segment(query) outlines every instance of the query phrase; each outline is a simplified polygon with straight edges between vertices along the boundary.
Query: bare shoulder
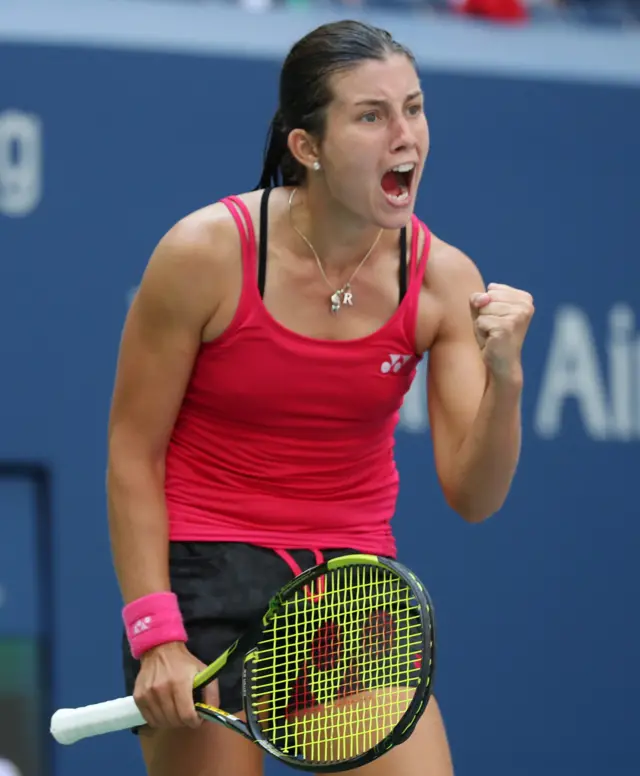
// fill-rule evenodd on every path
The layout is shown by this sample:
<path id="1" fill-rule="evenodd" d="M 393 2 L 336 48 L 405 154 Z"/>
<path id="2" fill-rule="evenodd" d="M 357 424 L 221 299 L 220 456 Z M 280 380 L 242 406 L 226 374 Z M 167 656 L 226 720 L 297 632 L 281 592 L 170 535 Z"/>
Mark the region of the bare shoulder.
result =
<path id="1" fill-rule="evenodd" d="M 446 296 L 464 294 L 484 290 L 484 285 L 480 271 L 473 260 L 460 249 L 446 242 L 432 233 L 429 257 L 424 279 L 424 284 L 433 291 L 440 292 Z"/>
<path id="2" fill-rule="evenodd" d="M 228 208 L 221 202 L 217 202 L 192 212 L 175 223 L 163 236 L 156 247 L 149 264 L 160 264 L 169 271 L 178 271 L 202 280 L 198 273 L 214 274 L 226 271 L 239 258 L 240 240 L 236 223 Z M 261 192 L 256 191 L 237 195 L 247 207 L 255 224 L 255 213 L 259 207 Z"/>
<path id="3" fill-rule="evenodd" d="M 234 251 L 239 245 L 239 239 L 235 225 L 227 208 L 222 203 L 216 203 L 191 213 L 177 221 L 160 239 L 146 267 L 157 275 L 169 274 L 175 276 L 175 280 L 188 283 L 210 279 L 225 269 Z"/>
<path id="4" fill-rule="evenodd" d="M 226 206 L 221 203 L 214 203 L 191 213 L 182 218 L 169 228 L 156 245 L 148 262 L 137 295 L 141 303 L 149 301 L 161 304 L 165 311 L 186 314 L 205 321 L 211 316 L 224 297 L 231 268 L 240 264 L 240 242 L 237 228 Z"/>

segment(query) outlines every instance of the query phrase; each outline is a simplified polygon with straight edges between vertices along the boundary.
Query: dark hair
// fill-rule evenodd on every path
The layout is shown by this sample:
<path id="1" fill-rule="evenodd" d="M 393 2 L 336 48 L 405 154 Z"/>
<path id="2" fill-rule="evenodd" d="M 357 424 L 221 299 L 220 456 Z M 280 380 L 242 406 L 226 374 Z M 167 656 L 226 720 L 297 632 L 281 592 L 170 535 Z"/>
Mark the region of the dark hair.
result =
<path id="1" fill-rule="evenodd" d="M 287 146 L 288 135 L 294 128 L 301 128 L 321 139 L 324 129 L 326 108 L 331 100 L 330 78 L 334 73 L 352 68 L 364 60 L 383 60 L 391 54 L 403 54 L 415 65 L 415 58 L 409 49 L 394 40 L 389 32 L 359 21 L 345 20 L 320 26 L 295 43 L 286 58 L 281 71 L 279 89 L 279 107 L 271 123 L 265 149 L 262 174 L 257 189 L 280 185 L 297 185 L 304 181 L 306 169 L 294 159 Z"/>

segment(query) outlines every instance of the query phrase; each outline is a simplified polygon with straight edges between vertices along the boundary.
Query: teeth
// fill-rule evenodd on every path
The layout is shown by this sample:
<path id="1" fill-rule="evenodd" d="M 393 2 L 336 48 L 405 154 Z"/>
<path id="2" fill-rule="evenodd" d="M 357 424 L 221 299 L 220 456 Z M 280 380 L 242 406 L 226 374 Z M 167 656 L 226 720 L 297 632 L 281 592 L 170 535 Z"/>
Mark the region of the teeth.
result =
<path id="1" fill-rule="evenodd" d="M 392 168 L 392 172 L 393 171 L 401 173 L 406 173 L 411 171 L 415 167 L 415 163 L 405 163 Z"/>
<path id="2" fill-rule="evenodd" d="M 408 190 L 405 188 L 400 195 L 387 194 L 387 197 L 391 200 L 398 202 L 401 202 L 407 200 L 409 195 Z"/>

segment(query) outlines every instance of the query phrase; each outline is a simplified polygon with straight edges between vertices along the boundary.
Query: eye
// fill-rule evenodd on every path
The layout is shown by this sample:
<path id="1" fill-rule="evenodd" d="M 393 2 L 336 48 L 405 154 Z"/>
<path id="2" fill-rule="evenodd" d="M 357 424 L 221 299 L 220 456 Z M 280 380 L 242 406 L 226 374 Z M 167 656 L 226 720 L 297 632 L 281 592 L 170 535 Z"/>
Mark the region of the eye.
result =
<path id="1" fill-rule="evenodd" d="M 375 123 L 375 122 L 378 117 L 377 113 L 374 111 L 370 111 L 361 116 L 361 120 L 365 123 Z"/>
<path id="2" fill-rule="evenodd" d="M 422 104 L 418 103 L 419 104 L 415 104 L 408 107 L 408 111 L 411 116 L 417 116 L 421 114 L 422 112 Z"/>

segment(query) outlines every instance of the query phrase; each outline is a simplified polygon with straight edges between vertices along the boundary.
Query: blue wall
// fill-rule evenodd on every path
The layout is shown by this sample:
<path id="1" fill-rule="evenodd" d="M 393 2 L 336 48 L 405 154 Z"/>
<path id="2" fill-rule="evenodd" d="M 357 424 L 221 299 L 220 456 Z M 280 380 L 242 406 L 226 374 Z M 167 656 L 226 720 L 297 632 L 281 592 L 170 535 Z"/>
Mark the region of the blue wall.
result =
<path id="1" fill-rule="evenodd" d="M 640 340 L 634 315 L 640 312 L 640 275 L 634 219 L 640 210 L 640 89 L 455 75 L 424 71 L 433 146 L 417 211 L 438 234 L 469 252 L 487 279 L 526 288 L 536 296 L 537 311 L 527 343 L 523 457 L 511 495 L 502 513 L 481 526 L 469 527 L 445 507 L 434 476 L 421 385 L 409 397 L 397 448 L 403 489 L 395 525 L 403 560 L 420 574 L 435 597 L 440 623 L 440 669 L 437 684 L 460 776 L 536 776 L 540 774 L 638 776 L 640 748 L 636 735 L 638 626 L 633 608 L 640 591 L 637 560 L 640 532 L 634 481 L 640 459 Z M 264 134 L 275 102 L 278 67 L 275 62 L 3 44 L 0 48 L 0 438 L 0 459 L 41 461 L 52 468 L 54 501 L 55 705 L 79 705 L 121 695 L 119 596 L 109 558 L 104 498 L 105 434 L 118 342 L 129 294 L 158 238 L 178 217 L 221 196 L 253 187 L 257 179 Z M 58 775 L 140 773 L 134 737 L 121 734 L 56 749 Z"/>

